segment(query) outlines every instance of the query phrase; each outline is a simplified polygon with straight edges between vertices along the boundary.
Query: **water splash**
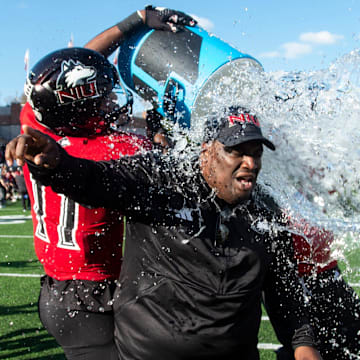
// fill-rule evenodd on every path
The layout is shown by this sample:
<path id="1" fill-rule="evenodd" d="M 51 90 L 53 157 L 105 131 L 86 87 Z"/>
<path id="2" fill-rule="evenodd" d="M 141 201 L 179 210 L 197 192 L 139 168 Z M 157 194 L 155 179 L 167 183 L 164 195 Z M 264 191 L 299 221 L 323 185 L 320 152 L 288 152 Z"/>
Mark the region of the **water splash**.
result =
<path id="1" fill-rule="evenodd" d="M 264 132 L 271 136 L 278 148 L 275 154 L 266 153 L 260 181 L 271 190 L 278 203 L 296 218 L 302 218 L 310 223 L 334 231 L 336 238 L 333 248 L 343 247 L 343 254 L 358 247 L 360 224 L 360 197 L 359 188 L 360 174 L 357 170 L 360 164 L 360 152 L 358 146 L 360 142 L 360 124 L 358 117 L 360 102 L 360 82 L 358 66 L 360 62 L 360 53 L 354 51 L 340 59 L 325 70 L 309 73 L 273 73 L 264 75 L 266 94 L 276 93 L 275 102 L 270 96 L 266 100 L 263 96 L 258 103 L 258 110 L 263 119 Z"/>
<path id="2" fill-rule="evenodd" d="M 278 204 L 296 221 L 304 220 L 311 225 L 334 231 L 333 257 L 345 259 L 345 255 L 359 248 L 360 212 L 360 171 L 360 147 L 360 121 L 358 121 L 360 105 L 360 51 L 353 51 L 334 62 L 328 69 L 314 72 L 265 72 L 249 64 L 228 63 L 202 90 L 192 112 L 192 127 L 185 135 L 192 143 L 198 145 L 201 140 L 207 114 L 217 112 L 225 106 L 232 105 L 244 105 L 251 109 L 260 117 L 264 135 L 271 139 L 277 146 L 277 152 L 264 151 L 263 168 L 259 178 L 260 184 L 265 187 Z M 184 132 L 175 126 L 173 135 L 183 138 Z"/>

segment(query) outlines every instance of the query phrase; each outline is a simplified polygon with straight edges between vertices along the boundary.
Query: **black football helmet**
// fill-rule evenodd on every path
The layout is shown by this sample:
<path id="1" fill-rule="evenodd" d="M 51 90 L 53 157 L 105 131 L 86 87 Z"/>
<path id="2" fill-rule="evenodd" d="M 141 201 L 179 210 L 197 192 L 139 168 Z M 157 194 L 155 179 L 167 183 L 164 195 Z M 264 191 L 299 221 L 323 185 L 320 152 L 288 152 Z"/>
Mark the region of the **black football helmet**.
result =
<path id="1" fill-rule="evenodd" d="M 121 114 L 131 113 L 132 99 L 131 93 L 122 85 L 116 68 L 104 56 L 97 52 L 86 48 L 66 48 L 52 52 L 41 59 L 30 71 L 24 89 L 25 94 L 35 113 L 37 121 L 49 128 L 59 135 L 80 136 L 88 136 L 101 133 L 108 129 L 111 123 L 115 123 Z M 118 104 L 119 97 L 123 100 L 125 99 L 124 103 Z"/>

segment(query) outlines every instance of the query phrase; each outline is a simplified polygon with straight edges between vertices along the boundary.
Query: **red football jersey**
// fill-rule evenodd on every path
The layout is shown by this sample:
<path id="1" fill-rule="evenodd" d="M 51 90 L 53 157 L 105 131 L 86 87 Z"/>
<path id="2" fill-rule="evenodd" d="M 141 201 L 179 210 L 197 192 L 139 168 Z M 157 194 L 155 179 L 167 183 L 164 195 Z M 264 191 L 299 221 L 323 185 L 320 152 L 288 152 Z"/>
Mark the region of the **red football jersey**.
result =
<path id="1" fill-rule="evenodd" d="M 102 208 L 92 209 L 82 206 L 63 195 L 53 192 L 50 187 L 41 185 L 33 179 L 25 165 L 24 174 L 32 206 L 32 215 L 34 231 L 34 243 L 37 256 L 44 267 L 46 274 L 58 280 L 76 279 L 98 281 L 106 279 L 115 279 L 119 276 L 121 264 L 124 223 L 120 212 Z M 108 160 L 150 149 L 151 145 L 147 139 L 134 134 L 116 133 L 105 136 L 95 136 L 90 138 L 72 137 L 61 137 L 54 134 L 36 121 L 31 107 L 28 103 L 23 107 L 20 117 L 20 121 L 22 125 L 26 124 L 51 136 L 70 154 L 78 157 L 95 160 Z M 91 179 L 84 179 L 84 181 L 91 181 Z"/>
<path id="2" fill-rule="evenodd" d="M 298 264 L 298 272 L 300 276 L 308 275 L 314 271 L 319 273 L 337 266 L 337 261 L 331 258 L 331 245 L 334 239 L 333 233 L 315 226 L 311 226 L 304 221 L 296 222 L 290 221 L 291 226 L 295 232 L 292 235 L 295 257 Z"/>

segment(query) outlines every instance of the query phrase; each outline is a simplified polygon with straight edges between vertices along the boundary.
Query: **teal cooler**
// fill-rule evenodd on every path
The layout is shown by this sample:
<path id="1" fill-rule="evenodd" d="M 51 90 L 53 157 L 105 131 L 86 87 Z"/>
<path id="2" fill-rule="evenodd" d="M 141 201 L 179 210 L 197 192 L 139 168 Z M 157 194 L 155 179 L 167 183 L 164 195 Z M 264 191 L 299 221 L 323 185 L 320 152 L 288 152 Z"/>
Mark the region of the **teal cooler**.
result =
<path id="1" fill-rule="evenodd" d="M 118 65 L 120 74 L 125 84 L 142 98 L 151 103 L 160 114 L 184 127 L 191 128 L 195 113 L 199 117 L 204 108 L 208 109 L 204 95 L 224 77 L 234 73 L 234 68 L 241 72 L 254 68 L 262 70 L 261 64 L 251 56 L 243 53 L 228 44 L 217 37 L 198 27 L 191 28 L 187 27 L 183 31 L 175 33 L 153 30 L 148 30 L 129 38 L 121 45 L 118 57 Z"/>

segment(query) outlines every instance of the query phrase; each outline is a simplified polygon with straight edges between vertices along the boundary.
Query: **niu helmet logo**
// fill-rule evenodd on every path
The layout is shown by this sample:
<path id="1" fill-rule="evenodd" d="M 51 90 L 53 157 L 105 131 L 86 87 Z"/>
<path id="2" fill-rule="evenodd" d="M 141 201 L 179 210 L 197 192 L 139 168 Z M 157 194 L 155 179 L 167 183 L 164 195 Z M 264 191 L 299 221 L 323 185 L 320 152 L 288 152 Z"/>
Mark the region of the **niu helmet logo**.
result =
<path id="1" fill-rule="evenodd" d="M 236 116 L 230 116 L 228 117 L 229 123 L 229 127 L 231 127 L 235 126 L 237 122 L 241 124 L 243 124 L 247 123 L 255 125 L 256 127 L 260 127 L 260 125 L 259 121 L 256 116 L 251 115 L 246 113 L 242 114 L 240 114 Z"/>
<path id="2" fill-rule="evenodd" d="M 56 82 L 56 93 L 61 104 L 65 104 L 71 102 L 99 96 L 98 90 L 96 84 L 95 78 L 97 73 L 95 68 L 91 66 L 87 66 L 78 61 L 71 60 L 67 61 L 63 61 L 61 65 L 61 71 Z"/>

